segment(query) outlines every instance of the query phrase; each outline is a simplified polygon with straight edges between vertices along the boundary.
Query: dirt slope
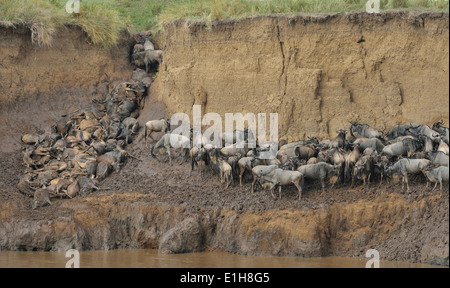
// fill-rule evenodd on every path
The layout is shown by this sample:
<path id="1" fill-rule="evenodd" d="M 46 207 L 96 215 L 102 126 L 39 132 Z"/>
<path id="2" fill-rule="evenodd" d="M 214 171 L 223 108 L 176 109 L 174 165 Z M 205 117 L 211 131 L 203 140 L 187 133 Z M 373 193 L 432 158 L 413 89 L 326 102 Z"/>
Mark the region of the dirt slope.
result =
<path id="1" fill-rule="evenodd" d="M 279 137 L 291 140 L 304 139 L 308 136 L 334 137 L 336 129 L 348 128 L 348 121 L 358 120 L 383 130 L 389 129 L 395 124 L 407 122 L 431 123 L 436 120 L 444 119 L 448 124 L 449 116 L 449 12 L 391 11 L 376 15 L 361 13 L 352 13 L 287 16 L 268 16 L 232 21 L 216 22 L 210 30 L 202 23 L 179 21 L 167 27 L 164 64 L 152 90 L 155 97 L 166 104 L 170 112 L 184 112 L 192 115 L 192 104 L 203 105 L 204 114 L 211 112 L 219 113 L 223 117 L 225 113 L 279 113 Z"/>

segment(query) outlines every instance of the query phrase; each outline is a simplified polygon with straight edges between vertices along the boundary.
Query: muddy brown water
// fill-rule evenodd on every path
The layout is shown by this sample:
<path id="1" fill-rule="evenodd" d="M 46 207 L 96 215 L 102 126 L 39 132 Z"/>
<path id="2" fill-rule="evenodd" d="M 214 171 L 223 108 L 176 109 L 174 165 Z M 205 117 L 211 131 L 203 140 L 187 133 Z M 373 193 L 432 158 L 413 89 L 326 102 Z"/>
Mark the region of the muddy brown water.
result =
<path id="1" fill-rule="evenodd" d="M 369 259 L 359 258 L 330 257 L 322 258 L 275 257 L 251 256 L 243 256 L 222 252 L 211 252 L 171 255 L 160 255 L 157 250 L 115 250 L 111 251 L 94 251 L 80 252 L 80 268 L 365 268 L 366 264 Z M 65 252 L 24 252 L 0 251 L 0 268 L 65 268 L 66 264 L 71 258 L 65 258 Z M 387 261 L 380 261 L 380 268 L 435 268 L 429 265 Z"/>

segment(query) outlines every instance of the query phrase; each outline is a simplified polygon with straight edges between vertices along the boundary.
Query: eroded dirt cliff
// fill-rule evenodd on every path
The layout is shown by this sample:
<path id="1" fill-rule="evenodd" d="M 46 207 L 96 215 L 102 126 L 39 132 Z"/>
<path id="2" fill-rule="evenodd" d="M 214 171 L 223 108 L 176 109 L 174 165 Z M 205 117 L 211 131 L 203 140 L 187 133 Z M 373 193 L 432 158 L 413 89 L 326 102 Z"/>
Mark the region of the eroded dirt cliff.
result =
<path id="1" fill-rule="evenodd" d="M 203 22 L 188 22 L 181 20 L 167 27 L 164 63 L 152 91 L 156 98 L 166 103 L 170 112 L 184 112 L 192 116 L 192 104 L 202 105 L 204 114 L 211 112 L 219 113 L 223 117 L 225 113 L 279 113 L 279 137 L 291 140 L 305 139 L 309 136 L 334 137 L 336 129 L 348 128 L 348 121 L 358 120 L 384 131 L 399 123 L 412 122 L 432 124 L 433 121 L 443 119 L 448 122 L 449 88 L 449 12 L 391 11 L 376 15 L 361 13 L 284 16 L 268 16 L 242 20 L 217 22 L 209 29 Z"/>

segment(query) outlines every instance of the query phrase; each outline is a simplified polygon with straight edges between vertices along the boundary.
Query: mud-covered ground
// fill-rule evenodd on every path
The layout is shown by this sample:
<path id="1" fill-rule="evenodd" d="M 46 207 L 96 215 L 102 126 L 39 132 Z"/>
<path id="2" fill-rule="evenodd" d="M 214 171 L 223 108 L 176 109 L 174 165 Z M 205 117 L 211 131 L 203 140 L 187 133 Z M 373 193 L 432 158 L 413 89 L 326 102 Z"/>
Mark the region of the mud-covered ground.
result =
<path id="1" fill-rule="evenodd" d="M 333 190 L 327 189 L 323 192 L 317 183 L 306 182 L 307 191 L 303 195 L 300 202 L 297 198 L 297 191 L 295 187 L 283 187 L 282 198 L 274 200 L 269 191 L 259 190 L 252 194 L 250 190 L 251 185 L 248 175 L 243 186 L 239 187 L 238 178 L 228 190 L 220 183 L 218 175 L 210 171 L 203 179 L 198 170 L 191 172 L 190 165 L 177 153 L 171 166 L 167 161 L 167 156 L 163 154 L 156 160 L 150 156 L 150 149 L 141 143 L 129 146 L 128 151 L 138 159 L 132 158 L 127 159 L 120 172 L 116 172 L 102 182 L 100 186 L 102 190 L 89 196 L 112 199 L 112 205 L 121 205 L 120 201 L 107 196 L 128 193 L 139 195 L 139 201 L 152 206 L 173 207 L 184 207 L 187 215 L 195 215 L 201 210 L 230 210 L 239 213 L 252 213 L 264 217 L 278 211 L 294 211 L 323 210 L 336 205 L 345 207 L 351 204 L 372 205 L 388 201 L 392 195 L 413 205 L 423 202 L 433 208 L 417 219 L 412 219 L 402 211 L 398 211 L 398 227 L 392 231 L 377 231 L 375 235 L 371 235 L 371 245 L 376 245 L 377 249 L 383 251 L 383 259 L 413 262 L 421 262 L 424 245 L 432 238 L 444 239 L 438 246 L 448 247 L 448 236 L 449 202 L 448 186 L 440 198 L 439 192 L 426 189 L 424 179 L 420 176 L 413 180 L 411 193 L 401 193 L 401 184 L 384 184 L 380 186 L 373 182 L 367 189 L 359 185 L 352 189 L 349 184 L 341 184 Z M 72 199 L 53 199 L 53 205 L 34 211 L 30 209 L 31 199 L 20 194 L 15 187 L 23 169 L 20 156 L 13 153 L 7 154 L 3 153 L 0 158 L 0 200 L 7 202 L 19 202 L 22 208 L 16 218 L 33 220 L 46 219 L 51 221 L 68 215 L 73 212 L 69 201 L 74 201 L 75 205 L 80 205 L 84 200 L 80 198 Z M 360 257 L 367 247 L 350 247 L 339 242 L 329 244 L 329 255 Z M 127 197 L 127 201 L 135 201 Z"/>

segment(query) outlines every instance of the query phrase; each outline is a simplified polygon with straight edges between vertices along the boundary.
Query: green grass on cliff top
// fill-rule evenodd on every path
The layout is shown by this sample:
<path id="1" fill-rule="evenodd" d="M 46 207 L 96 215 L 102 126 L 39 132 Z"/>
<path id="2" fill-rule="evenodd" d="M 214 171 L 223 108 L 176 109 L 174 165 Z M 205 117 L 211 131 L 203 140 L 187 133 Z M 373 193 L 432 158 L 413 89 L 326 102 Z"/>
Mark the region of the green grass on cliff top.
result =
<path id="1" fill-rule="evenodd" d="M 66 13 L 65 6 L 68 0 L 0 0 L 0 26 L 7 26 L 24 25 L 32 31 L 32 41 L 39 45 L 51 45 L 52 37 L 58 28 L 65 25 L 75 25 L 81 27 L 87 34 L 94 44 L 107 47 L 115 44 L 119 38 L 120 31 L 126 29 L 132 32 L 152 29 L 156 31 L 162 30 L 165 24 L 182 18 L 196 20 L 205 20 L 208 24 L 217 19 L 239 18 L 280 13 L 290 14 L 304 12 L 309 13 L 351 11 L 364 11 L 367 0 L 82 0 L 81 15 L 75 16 Z M 381 0 L 381 10 L 400 9 L 449 9 L 449 0 Z"/>

